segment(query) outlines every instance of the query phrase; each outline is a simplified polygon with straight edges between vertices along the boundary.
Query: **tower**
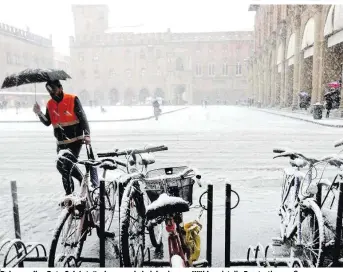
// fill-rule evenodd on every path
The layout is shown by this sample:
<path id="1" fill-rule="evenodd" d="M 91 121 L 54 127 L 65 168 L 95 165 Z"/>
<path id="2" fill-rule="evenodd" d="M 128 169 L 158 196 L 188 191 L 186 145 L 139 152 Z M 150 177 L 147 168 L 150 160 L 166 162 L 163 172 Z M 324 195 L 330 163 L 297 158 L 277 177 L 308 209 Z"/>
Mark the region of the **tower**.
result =
<path id="1" fill-rule="evenodd" d="M 108 21 L 109 9 L 107 5 L 73 5 L 72 8 L 74 23 L 75 38 L 77 39 L 85 35 L 91 35 L 91 36 L 99 34 L 103 34 L 108 27 Z"/>

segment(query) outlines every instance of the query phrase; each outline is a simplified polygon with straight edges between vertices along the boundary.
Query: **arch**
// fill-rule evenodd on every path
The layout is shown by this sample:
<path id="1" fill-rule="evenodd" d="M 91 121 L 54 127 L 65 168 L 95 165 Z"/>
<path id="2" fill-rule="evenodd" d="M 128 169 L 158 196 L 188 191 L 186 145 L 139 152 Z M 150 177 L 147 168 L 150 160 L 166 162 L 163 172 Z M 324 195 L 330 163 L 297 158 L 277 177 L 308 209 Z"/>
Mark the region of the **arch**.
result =
<path id="1" fill-rule="evenodd" d="M 145 88 L 141 89 L 139 92 L 139 97 L 138 95 L 139 102 L 144 103 L 147 97 L 148 98 L 150 95 L 149 91 Z"/>
<path id="2" fill-rule="evenodd" d="M 307 48 L 312 46 L 314 44 L 314 40 L 315 22 L 313 17 L 311 17 L 307 22 L 305 26 L 304 32 L 302 38 L 301 50 L 303 50 Z"/>
<path id="3" fill-rule="evenodd" d="M 165 98 L 165 94 L 162 88 L 156 88 L 154 94 L 155 97 L 160 97 L 164 99 Z"/>
<path id="4" fill-rule="evenodd" d="M 127 105 L 131 105 L 133 101 L 134 95 L 134 94 L 131 88 L 130 88 L 126 89 L 126 90 L 124 94 L 124 104 Z"/>
<path id="5" fill-rule="evenodd" d="M 78 96 L 82 104 L 88 105 L 90 102 L 90 95 L 88 91 L 84 89 L 85 90 L 80 91 L 79 95 Z"/>
<path id="6" fill-rule="evenodd" d="M 108 94 L 109 102 L 110 105 L 114 105 L 119 102 L 119 91 L 116 89 L 114 88 L 110 90 Z"/>
<path id="7" fill-rule="evenodd" d="M 343 42 L 343 5 L 332 5 L 327 13 L 324 29 L 323 29 L 325 38 L 326 37 L 328 37 L 328 47 L 330 47 L 340 43 Z"/>
<path id="8" fill-rule="evenodd" d="M 277 62 L 276 64 L 278 65 L 282 63 L 284 57 L 283 53 L 284 55 L 284 51 L 283 44 L 281 43 L 278 48 L 277 57 Z"/>
<path id="9" fill-rule="evenodd" d="M 334 27 L 334 11 L 335 5 L 332 5 L 330 8 L 326 17 L 324 29 L 324 37 L 332 34 Z"/>
<path id="10" fill-rule="evenodd" d="M 294 56 L 295 50 L 295 33 L 292 33 L 289 39 L 288 44 L 287 50 L 286 59 L 289 59 Z"/>
<path id="11" fill-rule="evenodd" d="M 184 104 L 185 101 L 183 100 L 184 94 L 186 91 L 186 89 L 184 85 L 177 85 L 174 90 L 173 103 L 173 104 L 180 105 L 180 104 Z"/>

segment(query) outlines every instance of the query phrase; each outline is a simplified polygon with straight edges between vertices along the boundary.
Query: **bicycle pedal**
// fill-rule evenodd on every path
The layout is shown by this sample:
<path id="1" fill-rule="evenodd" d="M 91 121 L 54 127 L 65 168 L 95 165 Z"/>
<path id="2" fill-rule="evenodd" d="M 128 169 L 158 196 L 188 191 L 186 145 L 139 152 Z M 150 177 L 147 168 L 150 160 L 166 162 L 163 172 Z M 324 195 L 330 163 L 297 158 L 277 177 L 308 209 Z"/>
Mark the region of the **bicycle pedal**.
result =
<path id="1" fill-rule="evenodd" d="M 275 246 L 282 246 L 283 244 L 283 239 L 280 237 L 273 237 L 272 240 L 272 245 Z"/>

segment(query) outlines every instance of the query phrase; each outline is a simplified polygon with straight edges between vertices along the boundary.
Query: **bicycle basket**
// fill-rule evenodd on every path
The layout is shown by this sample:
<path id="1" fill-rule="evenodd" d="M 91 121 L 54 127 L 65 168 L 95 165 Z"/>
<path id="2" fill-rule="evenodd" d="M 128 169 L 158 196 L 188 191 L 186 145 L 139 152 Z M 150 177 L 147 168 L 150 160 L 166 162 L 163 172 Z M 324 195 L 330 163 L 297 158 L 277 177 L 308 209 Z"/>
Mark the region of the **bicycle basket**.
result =
<path id="1" fill-rule="evenodd" d="M 188 166 L 183 166 L 179 167 L 174 167 L 155 169 L 147 172 L 145 182 L 146 180 L 146 191 L 151 202 L 155 201 L 164 191 L 163 186 L 163 181 L 165 181 L 167 185 L 168 192 L 167 193 L 172 196 L 180 197 L 189 203 L 189 205 L 192 205 L 193 195 L 193 188 L 194 180 L 191 178 L 181 179 L 179 174 L 185 170 Z"/>

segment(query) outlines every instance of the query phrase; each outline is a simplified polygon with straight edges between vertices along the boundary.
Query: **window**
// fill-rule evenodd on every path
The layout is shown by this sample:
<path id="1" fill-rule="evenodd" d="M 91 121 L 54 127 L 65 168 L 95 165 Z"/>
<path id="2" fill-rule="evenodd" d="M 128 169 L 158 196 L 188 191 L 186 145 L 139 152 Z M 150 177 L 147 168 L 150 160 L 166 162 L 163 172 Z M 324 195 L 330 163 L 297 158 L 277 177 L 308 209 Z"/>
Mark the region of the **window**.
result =
<path id="1" fill-rule="evenodd" d="M 112 67 L 109 71 L 109 77 L 112 78 L 115 76 L 115 71 Z"/>
<path id="2" fill-rule="evenodd" d="M 129 69 L 127 69 L 126 72 L 128 78 L 131 78 L 132 74 L 131 70 Z"/>
<path id="3" fill-rule="evenodd" d="M 86 72 L 83 68 L 80 72 L 81 75 L 84 79 L 86 76 Z"/>
<path id="4" fill-rule="evenodd" d="M 227 44 L 223 44 L 222 47 L 222 49 L 223 53 L 227 53 L 228 51 L 228 45 Z"/>
<path id="5" fill-rule="evenodd" d="M 141 59 L 145 59 L 145 53 L 143 49 L 140 51 L 140 57 Z"/>
<path id="6" fill-rule="evenodd" d="M 95 78 L 99 78 L 100 77 L 99 70 L 95 69 L 94 72 L 94 74 Z"/>
<path id="7" fill-rule="evenodd" d="M 202 76 L 202 68 L 201 64 L 196 64 L 196 76 Z"/>
<path id="8" fill-rule="evenodd" d="M 81 51 L 79 54 L 79 61 L 82 62 L 84 61 L 84 55 Z"/>
<path id="9" fill-rule="evenodd" d="M 242 68 L 240 63 L 239 61 L 236 65 L 236 75 L 241 75 L 242 73 Z"/>
<path id="10" fill-rule="evenodd" d="M 8 52 L 7 55 L 7 64 L 11 64 L 12 62 L 11 53 Z"/>
<path id="11" fill-rule="evenodd" d="M 212 53 L 214 48 L 213 45 L 214 44 L 209 44 L 208 47 L 208 52 L 211 53 Z"/>
<path id="12" fill-rule="evenodd" d="M 162 52 L 161 54 L 161 50 L 157 49 L 156 50 L 156 58 L 161 58 Z"/>
<path id="13" fill-rule="evenodd" d="M 95 62 L 99 61 L 99 53 L 96 53 L 93 57 L 93 61 L 95 61 Z"/>
<path id="14" fill-rule="evenodd" d="M 227 63 L 224 63 L 223 66 L 222 74 L 225 76 L 228 76 L 228 69 L 229 67 Z"/>
<path id="15" fill-rule="evenodd" d="M 181 58 L 178 58 L 176 61 L 176 70 L 179 71 L 183 71 L 184 69 L 183 62 Z"/>
<path id="16" fill-rule="evenodd" d="M 157 76 L 161 76 L 161 71 L 159 67 L 157 70 Z"/>
<path id="17" fill-rule="evenodd" d="M 144 77 L 146 69 L 144 68 L 142 68 L 141 71 L 141 76 Z"/>
<path id="18" fill-rule="evenodd" d="M 208 67 L 208 72 L 209 76 L 214 76 L 215 74 L 215 65 L 213 64 L 209 64 Z"/>

